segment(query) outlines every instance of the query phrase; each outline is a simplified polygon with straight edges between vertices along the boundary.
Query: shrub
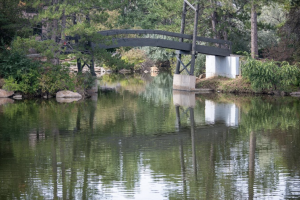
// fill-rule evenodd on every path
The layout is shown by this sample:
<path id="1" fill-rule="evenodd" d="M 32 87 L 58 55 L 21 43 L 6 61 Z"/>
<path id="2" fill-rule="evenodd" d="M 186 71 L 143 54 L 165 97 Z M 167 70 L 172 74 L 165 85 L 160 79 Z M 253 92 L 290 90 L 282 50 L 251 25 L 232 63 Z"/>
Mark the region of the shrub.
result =
<path id="1" fill-rule="evenodd" d="M 74 74 L 70 74 L 69 69 L 63 66 L 57 65 L 48 65 L 45 69 L 44 73 L 39 77 L 39 85 L 42 93 L 45 94 L 53 94 L 60 90 L 73 90 L 71 91 L 84 90 L 90 88 L 94 82 L 95 78 L 89 73 L 85 73 L 76 75 Z"/>
<path id="2" fill-rule="evenodd" d="M 4 78 L 5 82 L 3 88 L 7 90 L 16 91 L 31 95 L 53 94 L 60 90 L 69 90 L 76 91 L 77 89 L 81 91 L 88 88 L 92 86 L 94 79 L 89 73 L 81 74 L 76 76 L 75 74 L 70 74 L 68 67 L 59 65 L 54 65 L 47 63 L 43 63 L 43 65 L 40 63 L 32 60 L 28 58 L 22 54 L 18 52 L 6 52 L 6 54 L 1 56 L 0 67 L 0 75 Z"/>
<path id="3" fill-rule="evenodd" d="M 300 72 L 299 68 L 295 65 L 291 65 L 287 62 L 282 62 L 282 63 L 271 60 L 267 60 L 263 62 L 258 60 L 253 59 L 250 57 L 248 57 L 246 62 L 242 66 L 242 73 L 243 77 L 247 78 L 250 80 L 252 88 L 257 91 L 268 89 L 282 90 L 286 88 L 292 84 L 297 84 L 297 80 Z"/>
<path id="4" fill-rule="evenodd" d="M 19 85 L 15 79 L 11 76 L 9 78 L 5 80 L 5 86 L 4 84 L 3 89 L 11 91 L 18 91 L 19 89 Z"/>
<path id="5" fill-rule="evenodd" d="M 39 80 L 39 85 L 42 93 L 53 94 L 60 90 L 70 90 L 75 91 L 75 86 L 76 80 L 75 82 L 75 77 L 70 75 L 69 71 L 66 67 L 58 65 L 54 65 L 48 64 L 48 65 L 44 67 L 44 72 L 40 75 Z"/>
<path id="6" fill-rule="evenodd" d="M 141 68 L 141 64 L 146 61 L 146 55 L 144 51 L 140 49 L 132 49 L 128 51 L 123 53 L 122 56 L 122 60 L 123 60 L 127 63 L 133 64 L 134 66 L 134 70 L 137 70 Z"/>
<path id="7" fill-rule="evenodd" d="M 88 72 L 83 73 L 77 74 L 76 79 L 76 85 L 77 89 L 79 87 L 83 89 L 87 89 L 92 87 L 96 78 L 95 76 L 92 76 L 92 74 Z"/>
<path id="8" fill-rule="evenodd" d="M 25 94 L 33 94 L 31 95 L 37 94 L 37 93 L 39 89 L 39 80 L 38 82 L 39 71 L 36 69 L 30 69 L 30 71 L 21 75 L 21 79 L 19 82 L 11 76 L 7 79 L 5 80 L 5 84 L 3 88 L 7 90 L 14 91 L 19 91 Z"/>
<path id="9" fill-rule="evenodd" d="M 39 62 L 31 60 L 23 54 L 19 52 L 14 51 L 12 52 L 7 51 L 2 54 L 0 58 L 0 73 L 3 78 L 13 77 L 17 82 L 23 81 L 22 80 L 22 75 L 28 73 L 32 70 L 37 70 L 39 69 L 41 65 Z"/>

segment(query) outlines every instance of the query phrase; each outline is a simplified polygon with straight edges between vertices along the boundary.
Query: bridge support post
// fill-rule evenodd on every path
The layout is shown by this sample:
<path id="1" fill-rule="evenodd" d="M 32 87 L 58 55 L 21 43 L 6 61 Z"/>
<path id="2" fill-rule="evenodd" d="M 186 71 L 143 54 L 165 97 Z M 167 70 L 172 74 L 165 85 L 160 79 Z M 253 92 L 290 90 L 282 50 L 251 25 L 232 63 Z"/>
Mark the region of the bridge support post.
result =
<path id="1" fill-rule="evenodd" d="M 187 9 L 187 5 L 190 5 L 193 10 L 194 8 L 195 12 L 194 25 L 193 38 L 191 56 L 191 64 L 190 68 L 189 75 L 193 76 L 194 74 L 194 68 L 197 51 L 196 53 L 196 47 L 197 29 L 198 24 L 199 8 L 199 3 L 198 1 L 195 9 L 187 0 L 184 0 L 183 7 L 182 15 L 181 28 L 181 34 L 184 34 L 185 25 L 185 21 Z M 181 53 L 179 53 L 177 58 L 177 62 L 175 74 L 179 74 L 181 73 L 180 68 L 181 63 L 182 65 L 181 57 Z M 180 38 L 180 42 L 183 42 L 183 38 Z M 183 67 L 185 67 L 184 65 Z"/>
<path id="2" fill-rule="evenodd" d="M 192 47 L 191 51 L 184 52 L 182 51 L 178 51 L 176 70 L 173 79 L 173 89 L 180 90 L 191 91 L 195 90 L 196 78 L 194 75 L 195 61 L 197 52 L 196 51 L 197 28 L 198 24 L 199 8 L 200 6 L 198 1 L 196 4 L 196 8 L 186 0 L 184 0 L 183 7 L 182 15 L 181 28 L 181 34 L 184 34 L 185 24 L 185 20 L 187 9 L 187 5 L 189 5 L 195 12 L 194 25 L 193 38 Z M 191 61 L 186 65 L 182 62 L 181 58 L 181 54 L 190 54 L 191 56 Z M 180 75 L 180 73 L 185 70 L 186 70 L 188 74 L 189 75 Z M 180 42 L 183 42 L 183 38 L 180 38 Z M 180 69 L 181 65 L 184 67 L 181 71 Z M 190 70 L 186 69 L 190 64 Z"/>
<path id="3" fill-rule="evenodd" d="M 186 11 L 187 11 L 186 6 L 187 4 L 184 0 L 183 5 L 182 17 L 181 24 L 181 29 L 180 33 L 183 34 L 184 34 L 185 25 Z M 175 74 L 180 74 L 180 65 L 181 55 L 179 52 L 178 57 L 179 61 L 178 59 L 177 62 Z M 183 38 L 180 38 L 179 41 L 182 42 L 183 42 Z"/>
<path id="4" fill-rule="evenodd" d="M 178 74 L 174 74 L 173 79 L 173 90 L 191 91 L 195 91 L 196 79 L 196 77 L 195 76 L 185 75 Z"/>
<path id="5" fill-rule="evenodd" d="M 194 69 L 196 54 L 197 54 L 196 50 L 196 46 L 197 30 L 198 23 L 199 9 L 199 3 L 197 3 L 197 5 L 195 13 L 194 25 L 193 38 L 192 49 L 191 62 L 190 75 L 193 76 L 194 74 Z"/>

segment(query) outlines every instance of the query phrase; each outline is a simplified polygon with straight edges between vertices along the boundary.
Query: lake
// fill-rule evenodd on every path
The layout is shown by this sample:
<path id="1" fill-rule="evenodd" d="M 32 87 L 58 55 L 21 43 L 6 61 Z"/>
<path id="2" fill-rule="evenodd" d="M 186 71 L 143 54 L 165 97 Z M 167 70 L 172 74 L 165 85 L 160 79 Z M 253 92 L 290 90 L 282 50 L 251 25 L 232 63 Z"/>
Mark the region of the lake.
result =
<path id="1" fill-rule="evenodd" d="M 281 199 L 300 198 L 300 99 L 292 97 L 221 94 L 190 94 L 172 91 L 172 75 L 161 73 L 154 77 L 147 75 L 112 75 L 102 77 L 98 84 L 103 90 L 89 99 L 67 103 L 59 103 L 55 99 L 45 100 L 38 99 L 17 101 L 13 103 L 0 105 L 0 199 L 152 199 Z"/>

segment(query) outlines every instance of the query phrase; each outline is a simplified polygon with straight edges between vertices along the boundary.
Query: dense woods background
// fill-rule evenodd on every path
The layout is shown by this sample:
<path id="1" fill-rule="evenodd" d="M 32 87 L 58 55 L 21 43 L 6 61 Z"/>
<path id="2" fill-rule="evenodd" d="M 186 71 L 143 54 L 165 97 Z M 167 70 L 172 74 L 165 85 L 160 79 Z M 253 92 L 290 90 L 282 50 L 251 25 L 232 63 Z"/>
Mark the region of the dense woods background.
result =
<path id="1" fill-rule="evenodd" d="M 7 57 L 11 58 L 12 51 L 25 55 L 31 53 L 36 53 L 47 58 L 48 66 L 61 64 L 60 60 L 71 57 L 77 66 L 79 74 L 85 66 L 89 68 L 91 75 L 95 76 L 94 65 L 111 68 L 113 70 L 127 69 L 136 70 L 144 70 L 144 66 L 172 66 L 176 61 L 174 50 L 164 49 L 153 47 L 113 49 L 109 51 L 91 47 L 93 42 L 105 41 L 102 35 L 96 33 L 101 30 L 122 29 L 152 29 L 165 30 L 179 33 L 180 29 L 183 0 L 145 0 L 141 1 L 133 0 L 30 0 L 24 1 L 14 0 L 0 0 L 0 38 L 2 67 L 11 61 L 4 61 Z M 270 1 L 262 0 L 211 0 L 207 1 L 197 0 L 200 5 L 198 35 L 201 36 L 232 41 L 232 53 L 237 54 L 248 52 L 253 59 L 268 59 L 281 62 L 286 61 L 290 64 L 295 64 L 300 61 L 300 14 L 300 0 L 274 0 Z M 194 13 L 191 9 L 187 11 L 185 34 L 192 34 L 193 28 Z M 199 55 L 196 61 L 195 75 L 205 72 L 205 55 Z M 76 41 L 69 41 L 67 36 L 77 37 Z M 6 78 L 1 68 L 0 76 Z"/>

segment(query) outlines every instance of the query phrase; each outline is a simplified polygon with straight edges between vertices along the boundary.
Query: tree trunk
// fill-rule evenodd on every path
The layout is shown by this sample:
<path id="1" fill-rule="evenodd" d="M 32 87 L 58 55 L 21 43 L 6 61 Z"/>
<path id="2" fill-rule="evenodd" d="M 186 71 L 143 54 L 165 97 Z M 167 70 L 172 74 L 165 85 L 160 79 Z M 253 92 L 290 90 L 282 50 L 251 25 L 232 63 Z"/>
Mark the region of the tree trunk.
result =
<path id="1" fill-rule="evenodd" d="M 96 76 L 95 70 L 94 66 L 95 68 L 94 63 L 94 56 L 92 51 L 92 57 L 91 62 L 89 66 L 90 66 L 90 72 L 92 76 Z"/>
<path id="2" fill-rule="evenodd" d="M 58 20 L 56 19 L 54 19 L 52 23 L 52 30 L 51 41 L 52 39 L 55 43 L 56 41 L 56 35 L 57 37 L 56 33 L 57 34 Z"/>
<path id="3" fill-rule="evenodd" d="M 77 64 L 78 74 L 81 73 L 82 73 L 82 69 L 81 60 L 80 58 L 77 58 Z M 76 25 L 77 23 L 76 14 L 73 14 L 73 24 Z M 76 37 L 75 42 L 76 46 L 77 46 L 79 41 L 78 40 L 77 34 L 75 37 Z"/>
<path id="4" fill-rule="evenodd" d="M 61 27 L 61 39 L 60 44 L 63 45 L 66 40 L 65 33 L 66 24 L 66 20 L 65 9 L 63 9 L 62 16 L 61 20 L 62 18 Z"/>
<path id="5" fill-rule="evenodd" d="M 51 41 L 52 39 L 55 43 L 56 41 L 58 26 L 58 19 L 54 19 L 52 23 L 52 28 Z M 58 0 L 53 0 L 52 3 L 54 5 L 56 5 L 55 9 L 55 13 L 58 9 L 57 4 L 58 4 Z"/>
<path id="6" fill-rule="evenodd" d="M 57 39 L 58 23 L 58 19 L 54 19 L 52 23 L 52 29 L 51 40 L 53 40 L 54 42 L 58 42 L 56 41 Z M 53 49 L 52 50 L 52 51 L 54 58 L 51 60 L 52 64 L 57 65 L 59 64 L 59 58 L 58 60 L 59 54 L 59 50 L 58 52 Z M 58 4 L 58 0 L 54 0 L 52 1 L 53 5 L 56 5 Z M 58 7 L 56 6 L 55 11 L 59 10 L 58 9 Z"/>
<path id="7" fill-rule="evenodd" d="M 96 76 L 94 66 L 94 59 L 92 45 L 91 41 L 88 41 L 88 45 L 90 49 L 91 55 L 91 62 L 89 66 L 91 74 L 93 75 L 91 76 Z M 86 20 L 87 20 L 89 24 L 90 22 L 90 18 L 88 13 L 86 16 Z"/>
<path id="8" fill-rule="evenodd" d="M 210 0 L 211 6 L 211 7 L 213 11 L 211 14 L 211 20 L 212 26 L 213 38 L 215 39 L 219 39 L 219 35 L 217 31 L 217 22 L 218 24 L 217 19 L 217 12 L 215 10 L 215 5 L 214 7 L 215 2 L 212 0 Z"/>
<path id="9" fill-rule="evenodd" d="M 251 54 L 252 58 L 257 58 L 258 56 L 258 46 L 257 42 L 258 38 L 257 29 L 257 19 L 256 6 L 253 1 L 252 3 L 251 14 Z"/>

